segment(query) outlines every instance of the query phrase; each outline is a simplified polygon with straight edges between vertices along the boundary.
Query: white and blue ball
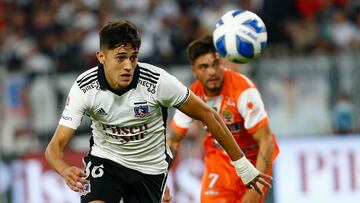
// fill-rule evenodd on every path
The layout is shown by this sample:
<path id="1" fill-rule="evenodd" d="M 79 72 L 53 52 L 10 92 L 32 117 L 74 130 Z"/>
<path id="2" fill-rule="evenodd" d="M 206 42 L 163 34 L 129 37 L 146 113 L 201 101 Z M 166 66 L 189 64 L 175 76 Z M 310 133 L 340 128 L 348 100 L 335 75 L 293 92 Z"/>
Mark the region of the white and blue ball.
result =
<path id="1" fill-rule="evenodd" d="M 213 41 L 216 49 L 219 54 L 223 57 L 233 62 L 242 64 L 247 63 L 257 58 L 261 53 L 266 46 L 267 42 L 267 34 L 266 27 L 264 23 L 261 18 L 251 11 L 245 10 L 240 9 L 226 12 L 218 21 L 215 29 L 213 33 Z"/>

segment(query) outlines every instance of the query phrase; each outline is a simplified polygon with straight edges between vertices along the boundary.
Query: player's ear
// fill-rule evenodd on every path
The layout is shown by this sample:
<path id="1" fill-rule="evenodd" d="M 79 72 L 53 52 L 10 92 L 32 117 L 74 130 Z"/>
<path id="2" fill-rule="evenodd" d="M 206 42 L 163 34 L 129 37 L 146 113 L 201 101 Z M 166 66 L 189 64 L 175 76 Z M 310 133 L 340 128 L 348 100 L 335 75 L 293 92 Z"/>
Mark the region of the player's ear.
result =
<path id="1" fill-rule="evenodd" d="M 196 69 L 195 64 L 194 62 L 191 66 L 191 70 L 193 75 L 196 77 Z"/>
<path id="2" fill-rule="evenodd" d="M 104 64 L 105 60 L 105 56 L 103 51 L 97 51 L 96 54 L 96 56 L 98 60 L 101 64 Z"/>

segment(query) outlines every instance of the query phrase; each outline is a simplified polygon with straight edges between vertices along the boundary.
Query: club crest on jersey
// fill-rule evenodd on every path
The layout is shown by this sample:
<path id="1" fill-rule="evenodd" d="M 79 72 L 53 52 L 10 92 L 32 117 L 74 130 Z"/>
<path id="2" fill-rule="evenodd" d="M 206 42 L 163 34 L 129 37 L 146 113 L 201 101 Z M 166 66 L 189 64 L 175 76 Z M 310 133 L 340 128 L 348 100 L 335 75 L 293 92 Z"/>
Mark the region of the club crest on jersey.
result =
<path id="1" fill-rule="evenodd" d="M 134 109 L 135 117 L 142 118 L 147 117 L 145 116 L 149 115 L 149 106 L 147 105 L 142 105 L 138 106 L 135 106 Z"/>
<path id="2" fill-rule="evenodd" d="M 226 124 L 230 124 L 234 123 L 234 116 L 231 111 L 227 109 L 223 109 L 222 111 L 222 115 L 223 119 Z"/>

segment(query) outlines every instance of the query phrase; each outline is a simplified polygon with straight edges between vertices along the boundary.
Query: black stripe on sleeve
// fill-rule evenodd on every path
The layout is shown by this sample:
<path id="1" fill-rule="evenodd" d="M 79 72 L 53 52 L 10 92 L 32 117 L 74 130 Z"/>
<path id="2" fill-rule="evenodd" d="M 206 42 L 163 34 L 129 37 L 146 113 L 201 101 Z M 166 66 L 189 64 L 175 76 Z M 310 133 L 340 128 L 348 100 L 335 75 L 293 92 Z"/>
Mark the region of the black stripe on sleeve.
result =
<path id="1" fill-rule="evenodd" d="M 146 80 L 152 83 L 157 84 L 157 81 L 151 79 L 143 76 L 141 75 L 140 74 L 139 78 L 145 80 Z"/>
<path id="2" fill-rule="evenodd" d="M 90 77 L 97 74 L 98 69 L 95 70 L 87 74 L 83 77 L 80 79 L 76 81 L 79 85 L 85 80 Z"/>
<path id="3" fill-rule="evenodd" d="M 80 88 L 80 89 L 92 83 L 97 80 L 97 77 L 95 77 L 90 80 L 84 83 L 79 86 Z"/>
<path id="4" fill-rule="evenodd" d="M 151 78 L 157 80 L 160 78 L 158 77 L 157 77 L 151 74 L 144 72 L 140 71 L 140 75 L 147 76 L 149 78 Z"/>
<path id="5" fill-rule="evenodd" d="M 153 72 L 145 68 L 141 67 L 140 68 L 141 71 L 145 71 L 154 75 L 155 76 L 160 76 L 160 74 L 158 73 Z"/>
<path id="6" fill-rule="evenodd" d="M 181 106 L 182 104 L 186 102 L 190 95 L 190 91 L 191 90 L 187 89 L 187 92 L 185 96 L 178 104 L 174 105 L 175 108 L 176 106 L 176 108 Z"/>

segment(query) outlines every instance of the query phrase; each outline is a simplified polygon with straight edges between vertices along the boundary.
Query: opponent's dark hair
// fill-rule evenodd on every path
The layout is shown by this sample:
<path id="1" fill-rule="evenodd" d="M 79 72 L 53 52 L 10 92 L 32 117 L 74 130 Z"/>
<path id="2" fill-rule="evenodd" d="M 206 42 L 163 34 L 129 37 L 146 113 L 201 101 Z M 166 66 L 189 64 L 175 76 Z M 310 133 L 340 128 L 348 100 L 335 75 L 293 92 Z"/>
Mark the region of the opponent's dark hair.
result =
<path id="1" fill-rule="evenodd" d="M 129 44 L 135 49 L 139 49 L 141 44 L 141 41 L 140 34 L 136 25 L 130 21 L 126 20 L 119 20 L 117 21 L 109 22 L 102 27 L 99 33 L 100 43 L 100 49 L 113 49 L 122 45 L 126 45 Z"/>
<path id="2" fill-rule="evenodd" d="M 213 39 L 211 35 L 207 35 L 199 39 L 193 41 L 187 46 L 187 50 L 186 50 L 188 58 L 191 64 L 193 64 L 196 59 L 200 56 L 211 52 L 216 52 L 216 50 L 213 43 Z"/>

